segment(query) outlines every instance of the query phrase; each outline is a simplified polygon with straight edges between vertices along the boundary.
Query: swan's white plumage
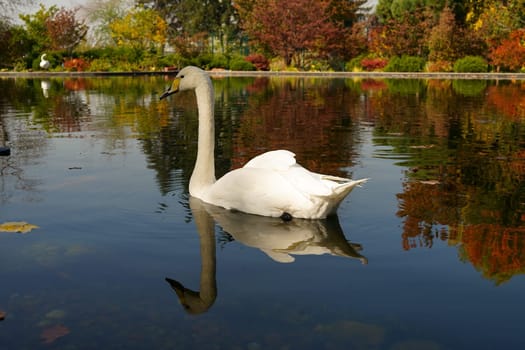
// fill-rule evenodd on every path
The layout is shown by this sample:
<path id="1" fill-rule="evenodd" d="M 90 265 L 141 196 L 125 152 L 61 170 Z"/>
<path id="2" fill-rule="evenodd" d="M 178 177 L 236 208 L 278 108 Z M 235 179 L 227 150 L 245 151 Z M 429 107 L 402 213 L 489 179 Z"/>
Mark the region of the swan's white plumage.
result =
<path id="1" fill-rule="evenodd" d="M 355 187 L 367 180 L 365 179 L 354 181 L 349 179 L 314 173 L 297 164 L 294 153 L 284 150 L 270 151 L 253 158 L 242 168 L 234 170 L 215 181 L 214 158 L 214 118 L 213 114 L 214 94 L 210 78 L 204 71 L 196 67 L 186 67 L 179 72 L 169 90 L 160 97 L 163 98 L 178 91 L 195 90 L 199 114 L 199 135 L 197 160 L 190 182 L 190 195 L 200 199 L 207 203 L 228 209 L 266 216 L 279 217 L 286 213 L 296 218 L 319 219 L 335 213 L 341 202 Z"/>
<path id="2" fill-rule="evenodd" d="M 39 66 L 43 69 L 48 69 L 50 67 L 50 63 L 49 61 L 45 59 L 46 54 L 43 54 L 41 57 L 41 62 L 40 60 Z"/>

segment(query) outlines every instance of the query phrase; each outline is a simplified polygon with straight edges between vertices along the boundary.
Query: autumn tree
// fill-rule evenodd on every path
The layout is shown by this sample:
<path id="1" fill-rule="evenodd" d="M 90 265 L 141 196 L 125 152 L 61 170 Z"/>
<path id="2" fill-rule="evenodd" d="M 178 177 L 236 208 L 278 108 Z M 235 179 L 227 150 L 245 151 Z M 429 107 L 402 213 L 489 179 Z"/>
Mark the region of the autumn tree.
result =
<path id="1" fill-rule="evenodd" d="M 491 64 L 495 65 L 499 71 L 501 69 L 512 71 L 520 71 L 525 65 L 525 29 L 519 29 L 510 33 L 509 38 L 502 40 L 501 44 L 491 49 L 491 51 L 489 55 Z"/>
<path id="2" fill-rule="evenodd" d="M 271 54 L 281 57 L 287 65 L 293 64 L 299 67 L 303 66 L 302 58 L 307 53 L 320 56 L 337 48 L 339 44 L 336 39 L 341 27 L 331 21 L 329 10 L 330 2 L 325 0 L 291 0 L 287 1 L 271 0 L 262 0 L 253 3 L 251 11 L 241 11 L 246 17 L 241 19 L 243 28 L 253 42 L 267 49 Z"/>
<path id="3" fill-rule="evenodd" d="M 112 32 L 112 36 L 118 44 L 125 45 L 138 49 L 145 50 L 155 49 L 162 50 L 166 41 L 167 27 L 166 23 L 155 10 L 145 8 L 141 6 L 137 6 L 131 10 L 123 18 L 117 19 L 110 24 L 110 28 Z"/>
<path id="4" fill-rule="evenodd" d="M 426 57 L 428 54 L 428 41 L 431 30 L 435 23 L 435 18 L 432 11 L 424 7 L 419 7 L 417 11 L 407 12 L 399 17 L 392 17 L 386 21 L 386 23 L 373 29 L 371 37 L 370 50 L 378 55 L 393 56 L 400 56 L 404 55 Z"/>
<path id="5" fill-rule="evenodd" d="M 455 60 L 468 55 L 482 55 L 486 50 L 486 46 L 482 38 L 474 31 L 469 28 L 457 24 L 454 14 L 450 7 L 445 7 L 441 13 L 438 24 L 432 28 L 428 42 L 429 48 L 429 60 L 433 62 L 440 62 L 444 64 L 448 63 L 450 66 Z"/>
<path id="6" fill-rule="evenodd" d="M 328 10 L 331 21 L 340 28 L 336 39 L 339 43 L 331 53 L 337 60 L 346 61 L 366 51 L 367 47 L 367 28 L 370 24 L 368 20 L 368 13 L 370 8 L 366 6 L 367 0 L 331 0 L 328 6 Z"/>
<path id="7" fill-rule="evenodd" d="M 51 42 L 51 47 L 56 50 L 65 50 L 70 53 L 84 38 L 86 36 L 88 28 L 83 21 L 76 19 L 76 10 L 68 10 L 63 7 L 46 19 L 45 23 Z"/>
<path id="8" fill-rule="evenodd" d="M 472 23 L 471 27 L 481 36 L 483 37 L 488 46 L 498 46 L 504 39 L 508 38 L 510 33 L 514 30 L 522 27 L 523 25 L 518 14 L 514 12 L 516 9 L 498 2 L 498 3 L 487 6 L 479 16 L 476 22 Z"/>

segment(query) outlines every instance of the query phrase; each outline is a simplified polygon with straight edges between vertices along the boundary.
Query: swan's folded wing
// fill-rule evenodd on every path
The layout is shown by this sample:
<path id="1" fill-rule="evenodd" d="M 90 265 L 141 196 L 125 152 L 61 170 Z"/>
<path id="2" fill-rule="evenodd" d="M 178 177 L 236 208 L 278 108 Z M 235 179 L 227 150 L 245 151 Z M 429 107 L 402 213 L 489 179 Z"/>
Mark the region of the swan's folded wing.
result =
<path id="1" fill-rule="evenodd" d="M 298 210 L 307 210 L 313 206 L 309 196 L 302 193 L 295 187 L 290 185 L 289 180 L 284 177 L 277 171 L 259 168 L 247 168 L 237 169 L 226 174 L 210 187 L 203 201 L 223 207 L 227 209 L 234 209 L 249 213 L 267 216 L 279 217 L 284 212 L 288 212 Z"/>
<path id="2" fill-rule="evenodd" d="M 244 166 L 244 168 L 254 168 L 269 169 L 278 170 L 282 171 L 287 169 L 296 164 L 295 154 L 289 151 L 285 150 L 277 150 L 264 153 L 253 158 L 247 163 Z"/>
<path id="3" fill-rule="evenodd" d="M 243 168 L 247 168 L 273 170 L 277 172 L 288 182 L 290 186 L 296 189 L 305 196 L 329 196 L 332 192 L 333 188 L 336 184 L 331 181 L 323 181 L 320 174 L 313 173 L 296 163 L 295 154 L 286 150 L 276 150 L 267 152 L 253 158 Z M 329 179 L 327 180 L 335 180 L 335 177 Z M 346 180 L 341 178 L 336 178 L 339 180 Z"/>

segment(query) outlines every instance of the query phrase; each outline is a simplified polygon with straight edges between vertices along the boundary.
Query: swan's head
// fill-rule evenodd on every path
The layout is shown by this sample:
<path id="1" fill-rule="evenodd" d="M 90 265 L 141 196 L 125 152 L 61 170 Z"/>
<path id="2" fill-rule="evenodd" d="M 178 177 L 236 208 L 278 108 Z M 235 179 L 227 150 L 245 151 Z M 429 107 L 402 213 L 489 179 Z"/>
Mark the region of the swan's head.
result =
<path id="1" fill-rule="evenodd" d="M 192 66 L 188 66 L 179 71 L 171 85 L 159 98 L 162 99 L 180 91 L 189 90 L 193 90 L 202 85 L 203 84 L 211 84 L 210 79 L 207 73 L 203 70 L 197 67 Z"/>
<path id="2" fill-rule="evenodd" d="M 45 53 L 41 56 L 41 60 L 44 60 L 46 55 Z"/>

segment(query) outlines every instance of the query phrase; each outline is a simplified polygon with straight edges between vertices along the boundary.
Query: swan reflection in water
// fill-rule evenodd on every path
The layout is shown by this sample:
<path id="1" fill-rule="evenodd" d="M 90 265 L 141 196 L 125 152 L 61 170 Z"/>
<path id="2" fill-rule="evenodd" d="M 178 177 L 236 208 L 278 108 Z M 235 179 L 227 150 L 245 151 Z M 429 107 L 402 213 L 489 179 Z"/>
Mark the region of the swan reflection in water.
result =
<path id="1" fill-rule="evenodd" d="M 180 282 L 170 278 L 165 278 L 177 295 L 181 304 L 188 313 L 195 314 L 206 312 L 213 304 L 217 295 L 215 237 L 215 222 L 219 225 L 237 241 L 247 246 L 259 249 L 275 261 L 282 263 L 289 263 L 295 260 L 294 255 L 315 255 L 330 254 L 336 256 L 354 258 L 366 264 L 368 259 L 357 252 L 361 250 L 361 245 L 346 240 L 336 215 L 323 220 L 306 220 L 296 219 L 289 221 L 284 221 L 279 218 L 265 217 L 227 210 L 222 208 L 207 204 L 198 199 L 190 197 L 190 206 L 200 239 L 201 269 L 199 291 L 194 291 L 187 288 Z"/>

